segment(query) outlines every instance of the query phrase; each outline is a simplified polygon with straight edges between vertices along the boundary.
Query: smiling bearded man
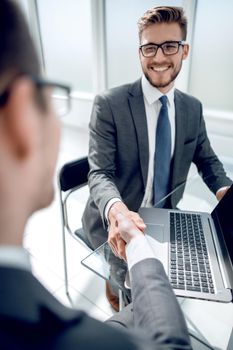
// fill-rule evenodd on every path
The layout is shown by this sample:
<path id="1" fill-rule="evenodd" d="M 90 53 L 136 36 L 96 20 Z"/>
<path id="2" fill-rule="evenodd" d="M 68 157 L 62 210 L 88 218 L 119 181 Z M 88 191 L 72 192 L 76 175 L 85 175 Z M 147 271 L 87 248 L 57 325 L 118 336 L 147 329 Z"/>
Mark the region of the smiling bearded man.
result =
<path id="1" fill-rule="evenodd" d="M 114 207 L 131 219 L 141 231 L 145 231 L 145 224 L 137 213 L 140 207 L 158 206 L 160 207 L 175 208 L 183 195 L 184 187 L 180 185 L 185 183 L 191 163 L 194 162 L 203 179 L 212 192 L 220 199 L 231 182 L 227 177 L 222 165 L 211 147 L 207 134 L 200 101 L 174 88 L 175 80 L 181 69 L 183 60 L 187 58 L 189 51 L 189 46 L 186 42 L 187 28 L 187 21 L 182 8 L 174 7 L 157 7 L 149 10 L 141 17 L 138 23 L 139 33 L 139 56 L 143 72 L 142 78 L 133 83 L 111 89 L 101 95 L 96 96 L 91 117 L 90 128 L 89 158 L 90 170 L 89 178 L 90 196 L 83 217 L 83 227 L 94 249 L 108 239 L 109 243 L 114 254 L 112 258 L 113 264 L 122 262 L 116 257 L 125 258 L 125 244 L 119 235 L 119 231 L 111 211 Z M 112 285 L 107 284 L 107 296 L 112 306 L 117 310 L 118 306 L 117 292 L 119 283 L 124 286 L 124 273 L 120 273 L 121 279 L 113 275 L 114 267 L 112 267 Z M 163 197 L 179 186 L 179 191 L 174 191 L 167 201 L 161 201 Z M 125 289 L 125 296 L 126 302 L 131 299 L 129 289 Z M 114 279 L 118 280 L 114 286 Z"/>

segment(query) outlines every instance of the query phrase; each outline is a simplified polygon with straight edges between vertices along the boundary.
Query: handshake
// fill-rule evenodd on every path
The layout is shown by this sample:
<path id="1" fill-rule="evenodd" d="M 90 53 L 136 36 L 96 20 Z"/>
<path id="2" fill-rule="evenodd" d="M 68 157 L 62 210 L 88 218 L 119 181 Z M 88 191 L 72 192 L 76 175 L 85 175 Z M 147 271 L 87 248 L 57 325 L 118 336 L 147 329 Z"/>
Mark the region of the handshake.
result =
<path id="1" fill-rule="evenodd" d="M 110 225 L 108 238 L 108 242 L 115 256 L 125 260 L 126 262 L 126 257 L 125 248 L 126 244 L 130 242 L 131 240 L 141 236 L 144 233 L 146 226 L 141 217 L 136 213 L 128 210 L 126 206 L 121 202 L 115 202 L 109 211 L 109 217 Z"/>

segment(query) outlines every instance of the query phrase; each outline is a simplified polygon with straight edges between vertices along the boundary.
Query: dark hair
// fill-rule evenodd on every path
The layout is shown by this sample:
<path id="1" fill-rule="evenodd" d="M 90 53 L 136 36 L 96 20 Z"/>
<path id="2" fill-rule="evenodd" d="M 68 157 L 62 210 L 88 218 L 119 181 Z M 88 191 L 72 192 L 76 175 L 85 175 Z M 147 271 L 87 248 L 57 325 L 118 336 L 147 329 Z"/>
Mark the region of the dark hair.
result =
<path id="1" fill-rule="evenodd" d="M 187 19 L 184 14 L 183 8 L 179 7 L 160 6 L 162 7 L 156 7 L 149 10 L 145 12 L 145 14 L 139 19 L 138 24 L 139 33 L 139 37 L 141 40 L 141 35 L 144 29 L 153 24 L 158 23 L 176 23 L 180 26 L 182 34 L 182 40 L 186 40 L 187 32 Z"/>
<path id="2" fill-rule="evenodd" d="M 10 86 L 16 77 L 23 75 L 34 77 L 40 77 L 40 65 L 36 50 L 26 22 L 25 18 L 18 5 L 14 0 L 0 0 L 0 75 L 1 79 L 5 84 L 4 88 L 6 89 L 6 96 L 8 96 L 10 92 Z M 40 109 L 46 112 L 47 106 L 46 101 L 42 89 L 35 89 L 34 97 L 37 104 Z"/>
<path id="3" fill-rule="evenodd" d="M 0 0 L 0 77 L 10 76 L 12 80 L 14 76 L 22 74 L 40 76 L 40 66 L 37 54 L 25 19 L 18 5 L 12 0 Z"/>

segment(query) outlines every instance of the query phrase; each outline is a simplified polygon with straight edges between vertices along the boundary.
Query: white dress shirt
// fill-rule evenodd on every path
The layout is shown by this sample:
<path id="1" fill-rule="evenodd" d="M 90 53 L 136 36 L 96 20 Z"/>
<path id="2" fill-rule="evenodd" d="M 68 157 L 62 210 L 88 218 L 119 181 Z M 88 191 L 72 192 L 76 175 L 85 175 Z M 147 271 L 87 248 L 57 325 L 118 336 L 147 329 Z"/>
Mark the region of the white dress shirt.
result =
<path id="1" fill-rule="evenodd" d="M 154 157 L 156 141 L 156 130 L 159 113 L 162 105 L 159 99 L 163 95 L 157 88 L 153 87 L 143 75 L 142 80 L 142 88 L 145 106 L 148 133 L 149 149 L 149 162 L 147 179 L 147 183 L 144 197 L 141 206 L 146 207 L 152 206 L 153 194 L 153 188 L 154 166 Z M 174 93 L 174 87 L 166 94 L 168 101 L 167 105 L 168 109 L 168 114 L 171 127 L 171 159 L 174 153 L 175 137 L 175 116 Z"/>

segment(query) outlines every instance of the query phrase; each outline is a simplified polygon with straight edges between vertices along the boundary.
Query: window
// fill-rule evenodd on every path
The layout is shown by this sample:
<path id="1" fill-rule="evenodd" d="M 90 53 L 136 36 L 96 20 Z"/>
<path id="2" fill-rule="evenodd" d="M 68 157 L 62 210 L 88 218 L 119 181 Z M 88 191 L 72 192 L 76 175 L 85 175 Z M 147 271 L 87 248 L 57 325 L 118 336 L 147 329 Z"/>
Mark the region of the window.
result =
<path id="1" fill-rule="evenodd" d="M 233 1 L 224 0 L 220 2 L 216 0 L 198 1 L 197 8 L 195 30 L 194 40 L 192 50 L 192 58 L 190 82 L 190 93 L 199 98 L 203 103 L 205 108 L 226 111 L 233 111 L 233 100 L 232 89 L 233 67 L 232 61 L 233 53 L 233 45 L 232 41 L 233 25 L 232 17 L 233 5 Z"/>
<path id="2" fill-rule="evenodd" d="M 78 90 L 82 92 L 93 92 L 93 56 L 92 51 L 91 0 L 38 0 L 37 3 L 40 23 L 40 27 L 46 73 L 49 78 L 61 81 L 67 82 L 72 85 L 73 90 Z"/>

